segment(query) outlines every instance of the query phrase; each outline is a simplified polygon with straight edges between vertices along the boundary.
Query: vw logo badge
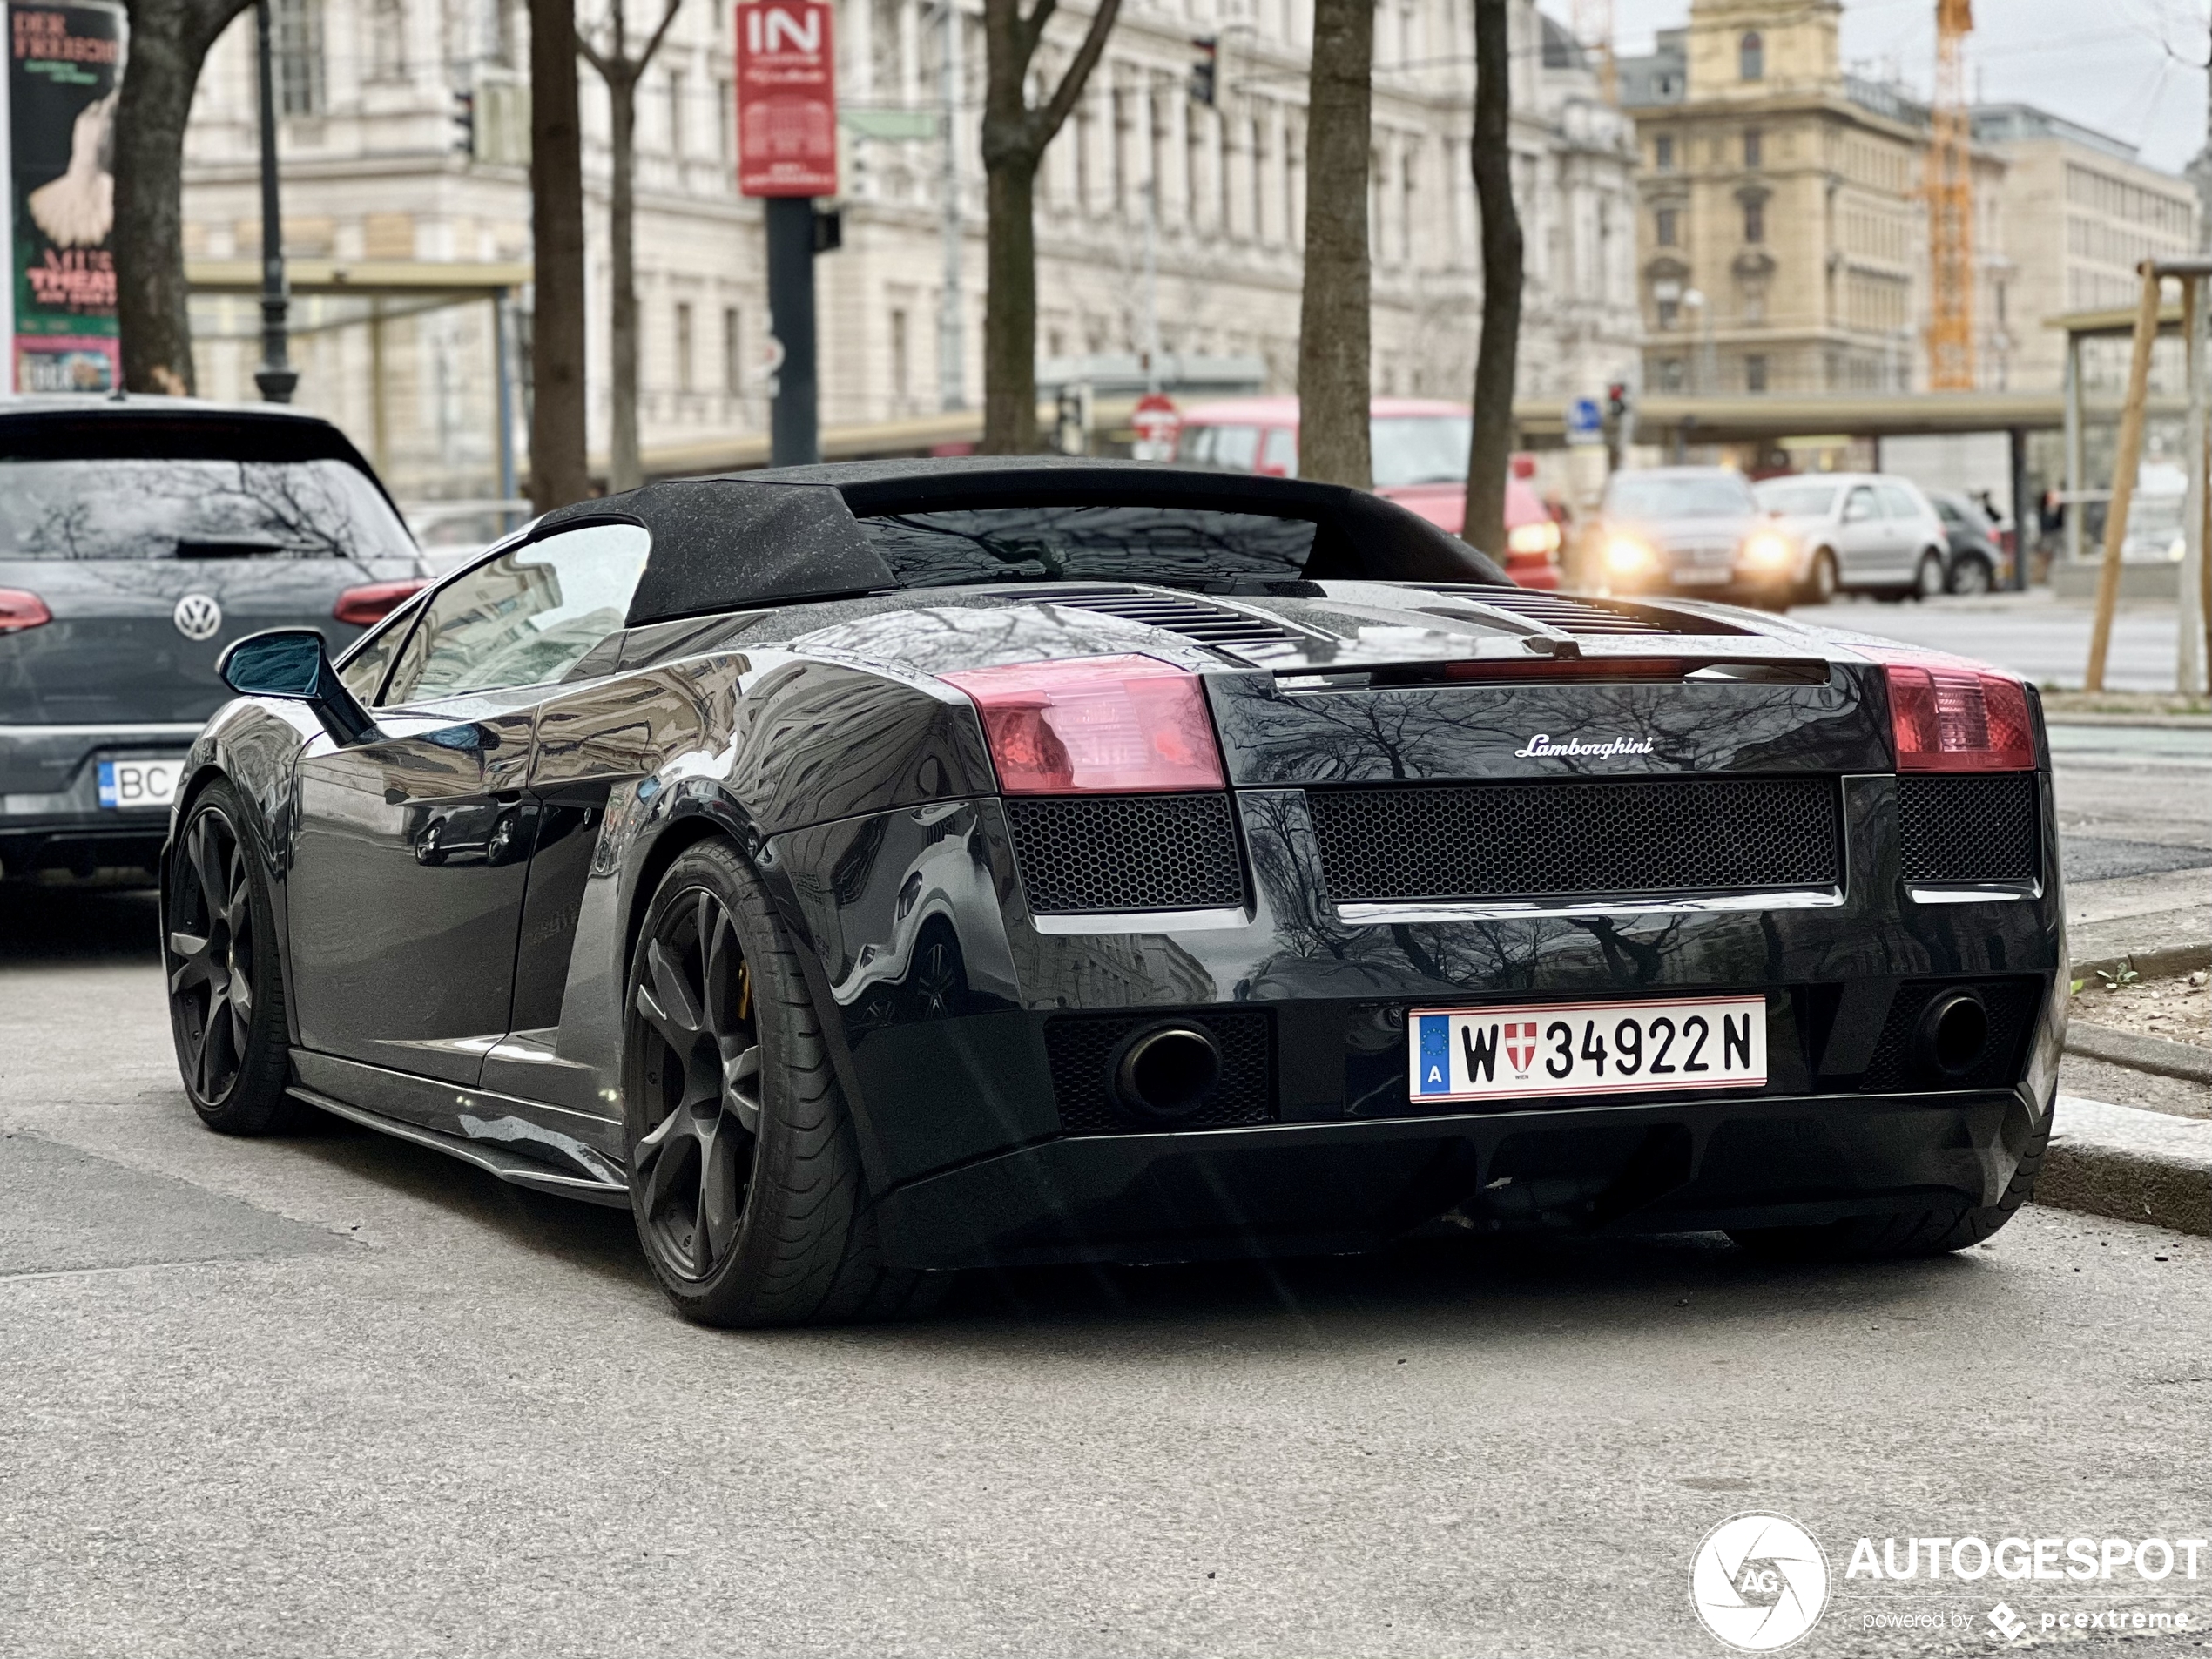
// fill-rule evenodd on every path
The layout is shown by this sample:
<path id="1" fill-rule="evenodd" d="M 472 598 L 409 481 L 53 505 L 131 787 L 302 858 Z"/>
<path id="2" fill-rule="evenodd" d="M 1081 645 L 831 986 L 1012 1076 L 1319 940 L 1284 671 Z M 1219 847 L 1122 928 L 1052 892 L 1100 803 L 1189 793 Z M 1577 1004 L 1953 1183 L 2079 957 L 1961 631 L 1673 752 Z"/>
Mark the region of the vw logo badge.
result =
<path id="1" fill-rule="evenodd" d="M 174 625 L 185 638 L 197 642 L 212 638 L 222 626 L 223 614 L 219 603 L 211 596 L 195 592 L 186 594 L 177 603 L 172 616 Z"/>

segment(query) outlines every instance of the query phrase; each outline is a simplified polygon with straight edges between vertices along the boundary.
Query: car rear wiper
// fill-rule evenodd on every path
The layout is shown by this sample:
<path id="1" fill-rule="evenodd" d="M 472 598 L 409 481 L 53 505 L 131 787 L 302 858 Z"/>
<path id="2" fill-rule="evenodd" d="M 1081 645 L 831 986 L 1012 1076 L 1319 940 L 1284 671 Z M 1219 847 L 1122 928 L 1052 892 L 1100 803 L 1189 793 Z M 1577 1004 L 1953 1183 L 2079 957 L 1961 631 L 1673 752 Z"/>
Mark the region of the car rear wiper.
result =
<path id="1" fill-rule="evenodd" d="M 179 537 L 175 544 L 175 556 L 181 559 L 207 559 L 277 556 L 309 552 L 310 549 L 270 538 L 245 536 Z"/>

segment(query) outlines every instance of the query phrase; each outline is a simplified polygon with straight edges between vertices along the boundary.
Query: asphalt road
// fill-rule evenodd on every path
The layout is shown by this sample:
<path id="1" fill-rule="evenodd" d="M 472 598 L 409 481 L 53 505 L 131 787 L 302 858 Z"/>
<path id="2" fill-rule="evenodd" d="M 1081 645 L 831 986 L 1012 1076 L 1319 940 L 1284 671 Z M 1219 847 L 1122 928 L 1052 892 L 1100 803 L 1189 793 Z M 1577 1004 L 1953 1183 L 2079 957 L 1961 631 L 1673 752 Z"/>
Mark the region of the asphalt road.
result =
<path id="1" fill-rule="evenodd" d="M 0 954 L 0 1654 L 1477 1655 L 1719 1655 L 1689 1610 L 1687 1566 L 1706 1529 L 1744 1509 L 1791 1516 L 1821 1541 L 1835 1578 L 1809 1654 L 1986 1653 L 1980 1622 L 2000 1597 L 2027 1619 L 2116 1608 L 2212 1621 L 2212 1577 L 2103 1584 L 1891 1582 L 1843 1576 L 1858 1537 L 2201 1537 L 2212 1399 L 2212 1242 L 2031 1209 L 1985 1249 L 1927 1264 L 1777 1270 L 1710 1238 L 1416 1244 L 1384 1258 L 1258 1268 L 1035 1272 L 968 1281 L 927 1321 L 873 1329 L 733 1335 L 687 1327 L 664 1309 L 623 1216 L 520 1192 L 432 1154 L 334 1123 L 289 1140 L 226 1141 L 200 1130 L 177 1089 L 143 895 L 10 895 Z M 1867 1620 L 1933 1615 L 1960 1625 L 1902 1635 Z M 2128 1642 L 2129 1655 L 2195 1649 L 2195 1636 Z"/>
<path id="2" fill-rule="evenodd" d="M 1945 598 L 1921 603 L 1887 604 L 1858 597 L 1824 607 L 1797 606 L 1790 614 L 1801 620 L 1871 633 L 1977 658 L 2011 669 L 2040 685 L 2072 689 L 2083 685 L 2094 617 L 2087 601 L 2060 601 L 2043 589 L 2028 594 Z M 2107 658 L 2107 690 L 2168 692 L 2175 690 L 2177 639 L 2176 605 L 2132 601 L 2117 610 Z"/>

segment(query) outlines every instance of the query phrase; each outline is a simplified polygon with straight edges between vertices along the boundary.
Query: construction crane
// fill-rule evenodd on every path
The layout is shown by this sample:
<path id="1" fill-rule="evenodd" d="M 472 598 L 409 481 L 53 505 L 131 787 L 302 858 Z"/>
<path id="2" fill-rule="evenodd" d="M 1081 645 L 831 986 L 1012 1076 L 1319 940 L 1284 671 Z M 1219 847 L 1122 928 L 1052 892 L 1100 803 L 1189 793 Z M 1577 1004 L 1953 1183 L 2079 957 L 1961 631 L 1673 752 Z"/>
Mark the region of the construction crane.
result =
<path id="1" fill-rule="evenodd" d="M 1964 44 L 1973 25 L 1970 0 L 1936 0 L 1937 57 L 1932 130 L 1924 186 L 1930 217 L 1931 307 L 1927 337 L 1932 390 L 1972 390 L 1975 385 L 1973 193 L 1970 116 L 1966 90 Z"/>

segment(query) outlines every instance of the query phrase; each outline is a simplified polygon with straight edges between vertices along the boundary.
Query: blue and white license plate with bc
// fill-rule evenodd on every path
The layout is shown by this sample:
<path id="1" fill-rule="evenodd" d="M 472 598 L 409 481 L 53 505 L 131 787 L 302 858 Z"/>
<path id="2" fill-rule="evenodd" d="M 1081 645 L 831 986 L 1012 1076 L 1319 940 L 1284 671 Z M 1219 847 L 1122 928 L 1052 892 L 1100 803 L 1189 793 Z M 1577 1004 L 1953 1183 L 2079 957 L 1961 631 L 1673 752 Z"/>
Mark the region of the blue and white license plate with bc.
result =
<path id="1" fill-rule="evenodd" d="M 1409 1095 L 1414 1102 L 1485 1100 L 1762 1086 L 1767 1082 L 1766 1004 L 1764 996 L 1738 996 L 1417 1011 L 1409 1016 Z"/>
<path id="2" fill-rule="evenodd" d="M 98 765 L 98 799 L 100 808 L 119 810 L 143 807 L 166 807 L 173 804 L 184 760 L 183 756 L 168 758 L 101 760 Z"/>

